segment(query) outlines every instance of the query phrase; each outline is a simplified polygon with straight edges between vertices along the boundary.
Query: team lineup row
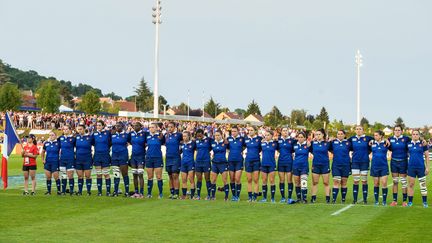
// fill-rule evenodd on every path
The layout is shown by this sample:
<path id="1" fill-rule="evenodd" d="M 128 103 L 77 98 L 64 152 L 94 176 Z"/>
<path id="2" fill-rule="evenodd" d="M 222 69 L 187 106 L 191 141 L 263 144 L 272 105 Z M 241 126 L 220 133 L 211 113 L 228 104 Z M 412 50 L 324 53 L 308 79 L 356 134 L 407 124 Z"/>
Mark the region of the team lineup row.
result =
<path id="1" fill-rule="evenodd" d="M 340 190 L 343 203 L 348 192 L 347 179 L 351 174 L 353 178 L 353 203 L 357 203 L 360 183 L 362 185 L 363 203 L 367 203 L 368 193 L 368 174 L 373 177 L 375 204 L 379 204 L 380 185 L 382 190 L 382 204 L 387 205 L 387 181 L 389 173 L 388 152 L 392 152 L 390 165 L 393 181 L 393 200 L 390 206 L 396 206 L 400 182 L 403 196 L 402 206 L 412 206 L 415 181 L 418 177 L 424 207 L 428 207 L 427 200 L 426 176 L 429 171 L 429 160 L 428 145 L 420 139 L 419 131 L 412 131 L 412 139 L 404 135 L 401 127 L 394 127 L 394 136 L 384 139 L 384 134 L 380 131 L 376 131 L 373 138 L 365 135 L 362 126 L 356 127 L 356 135 L 347 139 L 344 131 L 338 131 L 336 140 L 327 140 L 324 129 L 316 131 L 313 140 L 308 141 L 305 133 L 299 132 L 294 139 L 289 136 L 288 128 L 283 128 L 279 137 L 273 136 L 272 131 L 266 131 L 261 138 L 252 125 L 247 128 L 248 135 L 244 137 L 239 135 L 238 128 L 232 126 L 229 137 L 224 138 L 221 131 L 215 131 L 213 138 L 206 137 L 203 131 L 198 129 L 193 135 L 189 131 L 177 132 L 175 122 L 168 123 L 166 134 L 160 133 L 157 124 L 151 124 L 145 132 L 139 122 L 134 123 L 132 131 L 126 132 L 122 123 L 117 123 L 113 131 L 105 130 L 103 121 L 98 121 L 96 125 L 97 130 L 91 134 L 85 134 L 85 125 L 77 126 L 75 137 L 68 126 L 63 127 L 63 135 L 57 138 L 54 132 L 50 132 L 50 138 L 44 143 L 41 155 L 47 179 L 47 194 L 51 194 L 51 179 L 55 179 L 59 195 L 65 195 L 68 179 L 70 194 L 74 195 L 74 172 L 78 177 L 78 195 L 82 195 L 85 177 L 86 192 L 91 195 L 91 168 L 95 167 L 97 181 L 98 195 L 102 196 L 102 182 L 105 177 L 106 195 L 111 195 L 111 169 L 114 180 L 114 188 L 112 196 L 118 196 L 120 180 L 123 176 L 126 197 L 129 196 L 129 180 L 128 171 L 130 166 L 132 172 L 135 191 L 132 197 L 142 198 L 144 194 L 144 184 L 143 173 L 147 171 L 147 198 L 152 197 L 153 180 L 156 176 L 160 199 L 163 195 L 162 169 L 164 168 L 162 146 L 166 146 L 165 161 L 165 169 L 169 176 L 170 199 L 186 199 L 189 181 L 190 198 L 200 200 L 203 180 L 206 184 L 207 200 L 215 200 L 217 175 L 221 175 L 226 201 L 231 189 L 232 201 L 238 201 L 242 187 L 241 178 L 244 169 L 247 177 L 248 201 L 256 201 L 259 194 L 259 178 L 262 182 L 262 202 L 267 202 L 267 195 L 270 190 L 270 201 L 275 203 L 275 176 L 279 175 L 279 188 L 282 202 L 290 203 L 307 203 L 309 167 L 309 155 L 313 155 L 312 164 L 312 195 L 309 202 L 313 203 L 317 201 L 318 181 L 322 176 L 327 203 L 336 202 Z M 38 153 L 35 136 L 30 135 L 22 154 L 24 161 L 25 194 L 28 194 L 28 178 L 32 178 L 32 194 L 35 188 L 34 178 Z M 329 183 L 331 171 L 333 181 L 332 193 Z M 132 152 L 129 158 L 128 145 L 132 146 Z M 330 153 L 333 158 L 330 170 Z M 292 196 L 295 190 L 296 201 Z M 288 192 L 284 193 L 287 185 Z"/>

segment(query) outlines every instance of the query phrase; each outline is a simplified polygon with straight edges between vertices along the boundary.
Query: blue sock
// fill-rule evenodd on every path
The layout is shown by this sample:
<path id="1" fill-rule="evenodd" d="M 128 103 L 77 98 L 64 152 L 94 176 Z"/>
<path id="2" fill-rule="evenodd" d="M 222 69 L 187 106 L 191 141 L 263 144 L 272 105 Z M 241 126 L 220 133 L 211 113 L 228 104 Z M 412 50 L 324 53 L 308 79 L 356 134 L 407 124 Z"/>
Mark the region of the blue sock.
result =
<path id="1" fill-rule="evenodd" d="M 191 188 L 191 200 L 195 195 L 195 188 Z"/>
<path id="2" fill-rule="evenodd" d="M 263 199 L 267 199 L 267 185 L 262 185 L 262 189 Z"/>
<path id="3" fill-rule="evenodd" d="M 330 196 L 326 196 L 326 203 L 329 203 L 330 201 Z"/>
<path id="4" fill-rule="evenodd" d="M 271 185 L 271 199 L 274 200 L 275 198 L 275 194 L 276 186 L 275 185 Z"/>
<path id="5" fill-rule="evenodd" d="M 59 179 L 57 179 L 56 182 L 57 191 L 60 192 L 61 192 L 61 180 Z"/>
<path id="6" fill-rule="evenodd" d="M 84 179 L 78 179 L 78 189 L 79 193 L 83 193 L 82 192 L 84 181 Z"/>
<path id="7" fill-rule="evenodd" d="M 197 196 L 200 197 L 201 195 L 202 181 L 198 181 L 197 184 Z"/>
<path id="8" fill-rule="evenodd" d="M 378 202 L 379 200 L 379 187 L 374 186 L 374 192 L 375 202 Z"/>
<path id="9" fill-rule="evenodd" d="M 107 193 L 108 194 L 112 193 L 111 192 L 111 179 L 109 178 L 110 179 L 105 179 Z"/>
<path id="10" fill-rule="evenodd" d="M 387 187 L 383 188 L 382 189 L 383 202 L 384 204 L 387 200 L 388 187 L 387 189 Z"/>
<path id="11" fill-rule="evenodd" d="M 173 195 L 174 195 L 174 188 L 170 188 L 170 194 Z"/>
<path id="12" fill-rule="evenodd" d="M 311 199 L 314 203 L 316 200 L 316 195 L 312 195 Z"/>
<path id="13" fill-rule="evenodd" d="M 144 195 L 144 187 L 140 187 L 139 192 L 141 195 Z"/>
<path id="14" fill-rule="evenodd" d="M 341 190 L 342 198 L 342 202 L 345 202 L 346 197 L 347 193 L 348 188 L 347 190 L 347 188 L 342 188 Z"/>
<path id="15" fill-rule="evenodd" d="M 129 194 L 129 176 L 127 175 L 123 177 L 123 179 L 125 187 L 125 194 Z"/>
<path id="16" fill-rule="evenodd" d="M 307 199 L 307 194 L 308 190 L 306 189 L 301 189 L 301 192 L 302 200 L 306 201 Z"/>
<path id="17" fill-rule="evenodd" d="M 408 196 L 408 200 L 411 204 L 413 200 L 413 196 Z"/>
<path id="18" fill-rule="evenodd" d="M 339 192 L 339 188 L 333 188 L 332 191 L 333 198 L 333 202 L 334 202 L 338 199 L 337 198 Z"/>
<path id="19" fill-rule="evenodd" d="M 241 191 L 242 187 L 242 184 L 236 184 L 236 188 L 237 192 L 236 197 L 239 198 L 240 198 Z"/>
<path id="20" fill-rule="evenodd" d="M 427 196 L 422 196 L 422 199 L 423 203 L 427 203 Z"/>
<path id="21" fill-rule="evenodd" d="M 148 180 L 148 191 L 147 195 L 151 195 L 152 194 L 153 184 L 153 180 Z"/>
<path id="22" fill-rule="evenodd" d="M 66 191 L 67 179 L 63 179 L 61 180 L 62 188 L 62 193 L 65 193 Z"/>
<path id="23" fill-rule="evenodd" d="M 182 188 L 182 195 L 185 196 L 186 196 L 187 192 L 187 188 Z"/>
<path id="24" fill-rule="evenodd" d="M 74 191 L 74 179 L 72 178 L 73 179 L 69 179 L 69 183 L 70 193 L 72 194 Z"/>
<path id="25" fill-rule="evenodd" d="M 288 183 L 288 198 L 291 199 L 292 197 L 293 190 L 294 186 L 293 183 Z"/>
<path id="26" fill-rule="evenodd" d="M 403 193 L 403 201 L 406 202 L 407 200 L 407 193 Z"/>
<path id="27" fill-rule="evenodd" d="M 114 178 L 114 193 L 117 194 L 118 194 L 120 181 L 120 178 Z"/>
<path id="28" fill-rule="evenodd" d="M 366 203 L 368 196 L 368 184 L 363 184 L 362 188 L 363 190 L 363 199 Z"/>
<path id="29" fill-rule="evenodd" d="M 100 193 L 101 195 L 102 191 L 102 178 L 97 178 L 97 185 L 98 193 Z"/>
<path id="30" fill-rule="evenodd" d="M 174 189 L 174 194 L 178 196 L 179 194 L 179 189 Z"/>
<path id="31" fill-rule="evenodd" d="M 398 194 L 399 193 L 393 193 L 393 201 L 397 202 Z"/>
<path id="32" fill-rule="evenodd" d="M 211 195 L 211 189 L 212 185 L 210 181 L 206 181 L 206 185 L 207 191 L 209 198 Z"/>
<path id="33" fill-rule="evenodd" d="M 235 197 L 236 193 L 235 183 L 230 183 L 231 192 L 233 197 Z"/>
<path id="34" fill-rule="evenodd" d="M 92 180 L 93 179 L 86 179 L 86 182 L 87 192 L 91 192 Z"/>
<path id="35" fill-rule="evenodd" d="M 279 183 L 281 197 L 284 198 L 285 198 L 285 183 Z"/>
<path id="36" fill-rule="evenodd" d="M 46 181 L 47 190 L 50 194 L 51 193 L 51 189 L 52 183 L 51 179 L 47 180 Z"/>
<path id="37" fill-rule="evenodd" d="M 295 187 L 296 194 L 297 198 L 297 200 L 301 200 L 301 187 Z"/>
<path id="38" fill-rule="evenodd" d="M 211 184 L 211 197 L 215 198 L 216 190 L 216 184 Z"/>
<path id="39" fill-rule="evenodd" d="M 257 193 L 254 192 L 252 196 L 252 199 L 255 200 L 256 200 L 258 196 Z"/>
<path id="40" fill-rule="evenodd" d="M 252 197 L 252 192 L 248 192 L 248 197 L 251 201 L 252 199 L 253 195 Z"/>
<path id="41" fill-rule="evenodd" d="M 355 185 L 354 183 L 353 188 L 353 198 L 355 202 L 357 202 L 358 196 L 359 185 Z"/>
<path id="42" fill-rule="evenodd" d="M 157 180 L 158 187 L 159 191 L 159 194 L 163 194 L 163 180 Z"/>
<path id="43" fill-rule="evenodd" d="M 225 199 L 227 199 L 229 195 L 229 185 L 228 184 L 224 186 L 225 195 Z"/>

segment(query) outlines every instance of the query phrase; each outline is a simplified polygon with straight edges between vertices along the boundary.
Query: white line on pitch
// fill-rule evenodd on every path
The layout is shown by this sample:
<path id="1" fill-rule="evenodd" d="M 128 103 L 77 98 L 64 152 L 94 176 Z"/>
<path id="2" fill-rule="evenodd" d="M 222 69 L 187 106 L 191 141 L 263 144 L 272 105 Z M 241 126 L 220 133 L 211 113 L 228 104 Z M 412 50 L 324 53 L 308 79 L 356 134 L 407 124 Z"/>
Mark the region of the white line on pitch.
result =
<path id="1" fill-rule="evenodd" d="M 330 215 L 333 216 L 337 215 L 347 210 L 353 206 L 355 205 L 353 204 L 351 204 L 337 211 Z"/>

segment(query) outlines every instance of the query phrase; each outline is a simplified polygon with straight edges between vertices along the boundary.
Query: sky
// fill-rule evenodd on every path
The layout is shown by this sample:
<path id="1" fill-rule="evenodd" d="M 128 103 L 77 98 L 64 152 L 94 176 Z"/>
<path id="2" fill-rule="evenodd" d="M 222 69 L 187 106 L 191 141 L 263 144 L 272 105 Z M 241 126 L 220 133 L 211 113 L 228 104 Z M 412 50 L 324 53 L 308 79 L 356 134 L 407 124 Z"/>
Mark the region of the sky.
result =
<path id="1" fill-rule="evenodd" d="M 162 0 L 162 24 L 160 28 L 160 69 L 159 90 L 172 106 L 187 101 L 187 94 L 190 89 L 190 104 L 193 109 L 202 107 L 203 93 L 206 101 L 211 96 L 223 106 L 231 109 L 244 108 L 255 98 L 263 113 L 268 113 L 274 104 L 286 115 L 293 109 L 304 109 L 311 114 L 317 114 L 324 105 L 328 111 L 331 120 L 336 119 L 352 124 L 356 122 L 356 77 L 355 52 L 359 49 L 364 57 L 361 72 L 361 114 L 372 123 L 377 122 L 392 125 L 399 115 L 410 126 L 432 125 L 430 101 L 432 86 L 432 1 L 422 0 L 405 1 L 399 0 L 364 0 L 360 1 L 326 0 L 295 1 L 291 0 Z M 131 95 L 142 76 L 153 87 L 154 67 L 155 27 L 152 23 L 152 12 L 153 0 L 78 0 L 70 1 L 48 0 L 0 0 L 0 59 L 13 66 L 25 70 L 34 70 L 43 75 L 71 81 L 75 84 L 86 83 L 101 89 L 105 94 L 112 91 L 124 97 Z"/>

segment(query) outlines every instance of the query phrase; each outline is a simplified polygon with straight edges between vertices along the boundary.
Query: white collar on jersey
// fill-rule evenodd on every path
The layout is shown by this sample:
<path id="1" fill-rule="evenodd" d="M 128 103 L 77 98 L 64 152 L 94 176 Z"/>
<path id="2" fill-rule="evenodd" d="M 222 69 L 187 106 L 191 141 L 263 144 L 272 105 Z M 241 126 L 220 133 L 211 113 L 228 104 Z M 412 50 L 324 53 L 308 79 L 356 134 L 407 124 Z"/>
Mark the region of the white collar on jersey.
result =
<path id="1" fill-rule="evenodd" d="M 421 143 L 421 141 L 420 140 L 414 141 L 415 140 L 411 140 L 411 143 L 414 144 Z"/>
<path id="2" fill-rule="evenodd" d="M 358 135 L 354 136 L 358 139 L 365 137 L 365 134 L 364 134 L 360 136 L 356 136 Z"/>
<path id="3" fill-rule="evenodd" d="M 398 136 L 400 137 L 393 136 L 394 138 L 399 139 L 403 138 L 403 135 Z"/>
<path id="4" fill-rule="evenodd" d="M 303 146 L 301 145 L 306 145 L 307 143 L 307 141 L 302 142 L 304 143 L 298 143 L 298 145 Z"/>
<path id="5" fill-rule="evenodd" d="M 288 135 L 285 139 L 282 135 L 281 138 L 281 139 L 285 141 L 286 140 L 291 139 L 290 135 L 289 137 Z"/>

